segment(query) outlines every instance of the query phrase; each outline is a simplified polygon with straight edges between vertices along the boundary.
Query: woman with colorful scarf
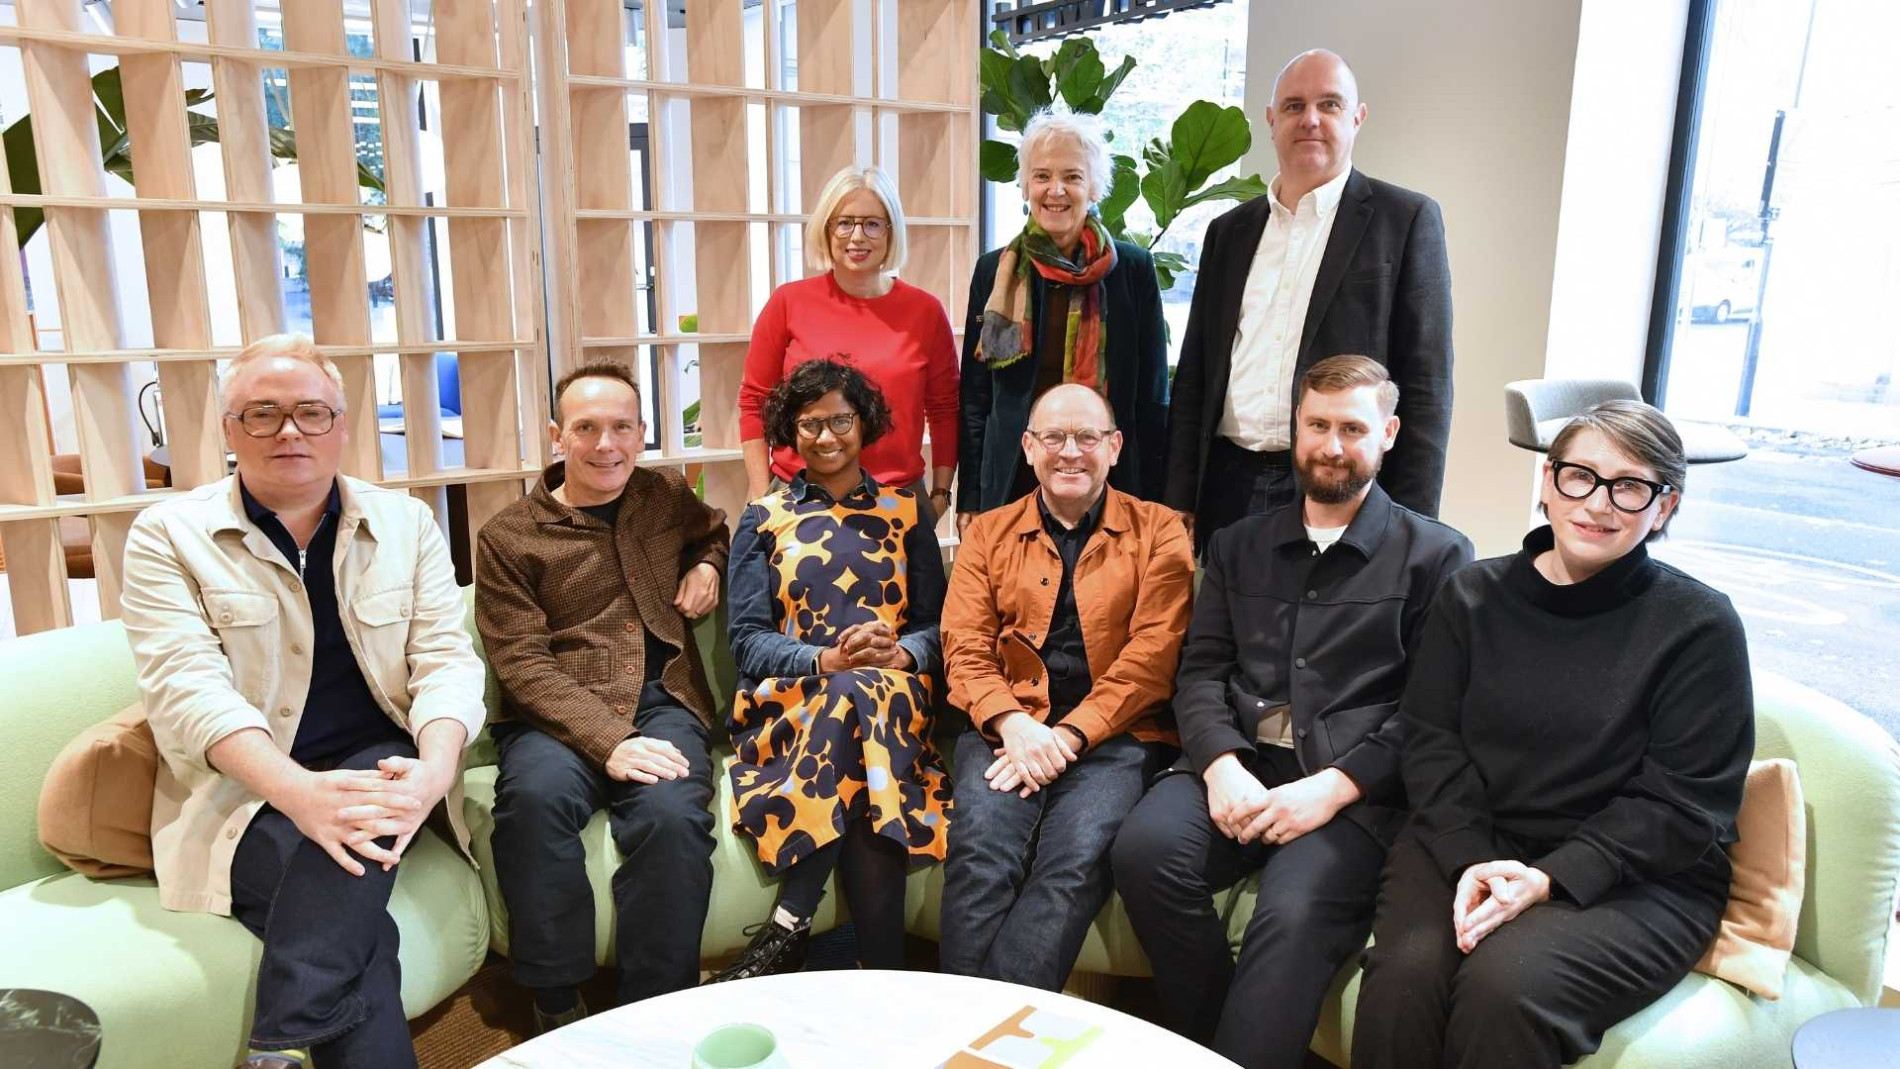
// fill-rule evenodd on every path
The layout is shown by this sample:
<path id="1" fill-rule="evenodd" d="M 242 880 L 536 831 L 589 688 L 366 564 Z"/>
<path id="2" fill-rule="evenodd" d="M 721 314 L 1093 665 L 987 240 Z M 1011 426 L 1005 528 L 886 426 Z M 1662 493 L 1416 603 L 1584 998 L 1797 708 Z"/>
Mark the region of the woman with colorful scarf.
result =
<path id="1" fill-rule="evenodd" d="M 1048 388 L 1072 381 L 1092 386 L 1106 397 L 1125 442 L 1109 480 L 1112 486 L 1147 500 L 1160 500 L 1165 477 L 1168 415 L 1166 333 L 1157 281 L 1149 252 L 1129 242 L 1111 240 L 1094 210 L 1112 181 L 1112 158 L 1095 117 L 1043 111 L 1026 124 L 1019 150 L 1019 179 L 1030 216 L 1021 233 L 1005 247 L 983 255 L 974 267 L 963 343 L 959 498 L 959 530 L 976 514 L 1017 499 L 1037 485 L 1021 444 L 1032 404 Z"/>

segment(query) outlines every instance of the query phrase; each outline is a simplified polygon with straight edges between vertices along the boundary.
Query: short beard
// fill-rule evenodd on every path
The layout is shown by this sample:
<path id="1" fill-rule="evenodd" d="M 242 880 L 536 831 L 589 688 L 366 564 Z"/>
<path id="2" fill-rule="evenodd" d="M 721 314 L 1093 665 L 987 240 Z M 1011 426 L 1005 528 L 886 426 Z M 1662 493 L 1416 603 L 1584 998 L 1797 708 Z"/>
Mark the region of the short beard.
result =
<path id="1" fill-rule="evenodd" d="M 1300 481 L 1305 497 L 1320 505 L 1340 505 L 1355 499 L 1371 483 L 1378 473 L 1378 464 L 1365 469 L 1349 464 L 1344 474 L 1333 478 L 1323 478 L 1320 473 L 1321 465 L 1314 463 L 1300 465 L 1299 471 Z M 1331 465 L 1325 465 L 1329 474 L 1338 469 Z"/>

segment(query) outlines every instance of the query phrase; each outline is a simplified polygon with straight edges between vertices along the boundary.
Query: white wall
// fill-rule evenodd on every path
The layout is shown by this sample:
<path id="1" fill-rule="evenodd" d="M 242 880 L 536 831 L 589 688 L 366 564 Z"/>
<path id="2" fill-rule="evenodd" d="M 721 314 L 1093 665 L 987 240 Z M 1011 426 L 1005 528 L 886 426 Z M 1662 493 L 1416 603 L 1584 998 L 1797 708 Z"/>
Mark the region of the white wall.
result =
<path id="1" fill-rule="evenodd" d="M 1591 153 L 1612 151 L 1630 132 L 1617 121 L 1635 116 L 1640 140 L 1650 148 L 1673 115 L 1675 70 L 1680 59 L 1682 0 L 1657 5 L 1621 0 L 1336 0 L 1328 4 L 1257 3 L 1252 7 L 1248 41 L 1247 111 L 1264 116 L 1274 76 L 1289 57 L 1308 47 L 1330 47 L 1353 63 L 1370 115 L 1355 148 L 1355 164 L 1373 175 L 1431 194 L 1444 208 L 1454 283 L 1455 407 L 1442 515 L 1474 539 L 1481 556 L 1510 552 L 1523 535 L 1533 467 L 1531 456 L 1506 444 L 1501 388 L 1508 381 L 1545 375 L 1547 352 L 1566 375 L 1589 374 L 1603 352 L 1623 353 L 1617 368 L 1641 366 L 1640 324 L 1646 321 L 1662 175 L 1649 165 L 1623 176 L 1605 199 L 1585 179 L 1616 168 L 1583 167 Z M 1648 35 L 1657 25 L 1670 30 L 1626 50 L 1666 60 L 1667 79 L 1652 74 L 1620 86 L 1609 80 L 1614 73 L 1578 75 L 1579 60 L 1609 52 L 1610 34 Z M 1560 243 L 1582 278 L 1614 277 L 1615 287 L 1599 286 L 1593 303 L 1567 294 L 1555 306 L 1562 344 L 1553 346 L 1553 284 L 1573 270 L 1558 271 Z M 1247 167 L 1274 173 L 1271 141 L 1258 135 Z M 1591 99 L 1588 119 L 1572 125 L 1573 88 L 1580 85 Z M 1613 305 L 1617 313 L 1585 335 L 1579 325 Z M 1652 183 L 1655 204 L 1629 205 Z M 1564 207 L 1572 207 L 1576 222 L 1563 226 Z M 1572 228 L 1604 225 L 1602 234 Z M 1603 214 L 1628 213 L 1605 225 Z"/>

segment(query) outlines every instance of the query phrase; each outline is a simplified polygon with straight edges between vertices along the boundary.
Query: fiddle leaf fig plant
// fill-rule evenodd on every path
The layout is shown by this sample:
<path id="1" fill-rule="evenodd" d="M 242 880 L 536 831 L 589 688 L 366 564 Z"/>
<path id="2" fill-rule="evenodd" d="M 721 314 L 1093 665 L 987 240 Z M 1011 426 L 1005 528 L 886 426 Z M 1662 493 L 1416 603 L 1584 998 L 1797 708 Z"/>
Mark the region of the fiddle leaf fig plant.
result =
<path id="1" fill-rule="evenodd" d="M 1153 138 L 1134 155 L 1115 154 L 1111 190 L 1096 209 L 1109 234 L 1151 250 L 1161 289 L 1171 289 L 1176 275 L 1191 266 L 1184 256 L 1155 248 L 1184 210 L 1214 200 L 1244 201 L 1268 192 L 1258 173 L 1211 182 L 1212 176 L 1238 161 L 1251 146 L 1251 129 L 1242 109 L 1197 99 L 1174 120 L 1166 139 Z M 1130 55 L 1110 72 L 1090 39 L 1071 36 L 1047 59 L 1021 54 L 1001 30 L 993 32 L 980 60 L 981 105 L 1003 131 L 1021 132 L 1034 112 L 1059 100 L 1072 112 L 1098 115 L 1137 63 Z M 986 139 L 979 150 L 979 167 L 985 179 L 998 183 L 1013 181 L 1020 170 L 1016 145 L 999 139 Z M 1128 231 L 1126 214 L 1138 199 L 1146 204 L 1155 221 L 1155 232 Z M 1106 131 L 1112 145 L 1115 133 Z"/>
<path id="2" fill-rule="evenodd" d="M 99 136 L 103 170 L 136 185 L 120 69 L 112 66 L 92 76 L 93 109 Z M 35 195 L 42 192 L 30 114 L 8 125 L 1 135 L 12 192 Z M 220 140 L 217 117 L 191 110 L 213 99 L 213 91 L 197 87 L 183 92 L 191 146 Z M 23 247 L 44 222 L 44 212 L 37 206 L 14 207 L 19 244 Z M 271 156 L 286 162 L 298 158 L 294 131 L 274 126 L 269 129 Z M 358 186 L 380 191 L 385 187 L 379 175 L 359 161 L 357 167 Z"/>

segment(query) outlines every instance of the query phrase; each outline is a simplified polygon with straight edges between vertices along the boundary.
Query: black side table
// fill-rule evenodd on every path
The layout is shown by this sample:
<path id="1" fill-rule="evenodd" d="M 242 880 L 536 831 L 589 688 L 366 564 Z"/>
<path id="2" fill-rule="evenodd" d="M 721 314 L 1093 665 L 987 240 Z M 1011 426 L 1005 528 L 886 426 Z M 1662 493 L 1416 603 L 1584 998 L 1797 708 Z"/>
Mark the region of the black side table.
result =
<path id="1" fill-rule="evenodd" d="M 101 1028 L 95 1012 L 78 999 L 53 992 L 33 989 L 0 989 L 0 1064 L 13 1069 L 90 1069 L 96 1064 L 101 1046 Z"/>
<path id="2" fill-rule="evenodd" d="M 1863 1007 L 1828 1012 L 1812 1019 L 1798 1029 L 1794 1037 L 1792 1055 L 1796 1069 L 1857 1069 L 1892 1065 L 1900 1046 L 1900 1008 L 1881 1008 Z"/>

